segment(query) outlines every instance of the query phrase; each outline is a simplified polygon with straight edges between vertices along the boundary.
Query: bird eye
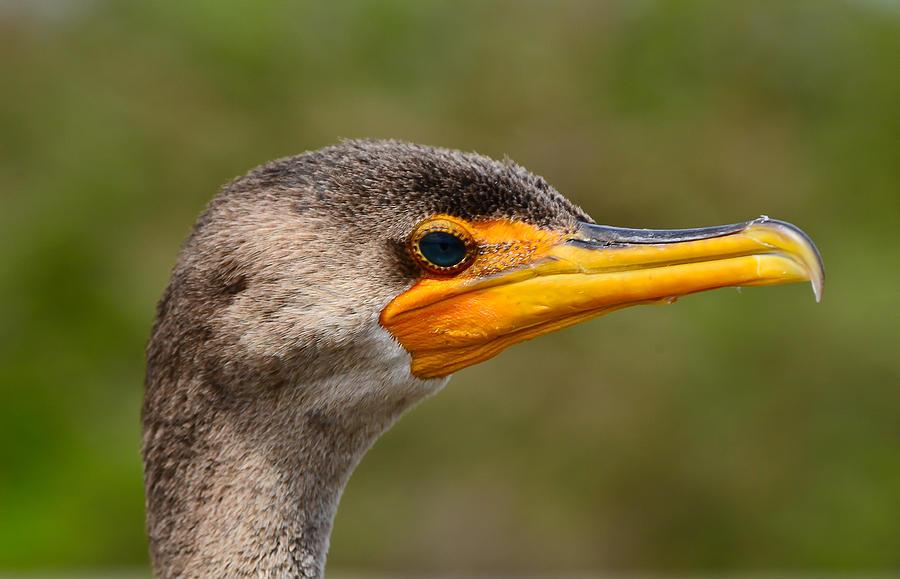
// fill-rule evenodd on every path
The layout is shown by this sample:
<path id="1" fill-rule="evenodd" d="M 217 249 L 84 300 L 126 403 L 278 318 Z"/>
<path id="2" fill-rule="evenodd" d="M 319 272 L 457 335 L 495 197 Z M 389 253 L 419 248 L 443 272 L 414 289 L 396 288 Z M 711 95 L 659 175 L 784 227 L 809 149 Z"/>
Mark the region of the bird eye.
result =
<path id="1" fill-rule="evenodd" d="M 423 267 L 435 273 L 450 274 L 460 272 L 471 263 L 475 255 L 475 242 L 465 229 L 457 223 L 446 220 L 434 220 L 423 225 L 415 232 L 411 241 L 412 252 Z"/>
<path id="2" fill-rule="evenodd" d="M 449 233 L 441 232 L 434 232 L 426 235 L 419 240 L 419 249 L 425 258 L 433 264 L 439 267 L 446 268 L 455 266 L 464 260 L 467 254 L 465 244 L 461 239 Z"/>

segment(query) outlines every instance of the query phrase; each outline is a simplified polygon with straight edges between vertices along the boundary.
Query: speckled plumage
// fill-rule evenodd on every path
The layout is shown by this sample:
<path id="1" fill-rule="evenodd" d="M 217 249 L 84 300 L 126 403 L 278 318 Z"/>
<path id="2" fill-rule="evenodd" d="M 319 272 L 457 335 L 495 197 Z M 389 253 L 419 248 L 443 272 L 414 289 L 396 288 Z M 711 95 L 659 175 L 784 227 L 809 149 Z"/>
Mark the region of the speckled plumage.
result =
<path id="1" fill-rule="evenodd" d="M 147 390 L 143 411 L 143 449 L 150 543 L 155 572 L 161 577 L 225 576 L 316 577 L 322 575 L 331 525 L 343 485 L 366 450 L 405 410 L 440 388 L 447 380 L 420 380 L 409 373 L 409 355 L 378 323 L 378 315 L 390 300 L 413 285 L 422 273 L 406 249 L 406 239 L 419 221 L 439 213 L 470 219 L 510 218 L 569 233 L 589 218 L 541 179 L 512 163 L 499 163 L 481 156 L 391 141 L 350 141 L 341 145 L 269 163 L 230 183 L 208 206 L 185 243 L 158 310 L 158 318 L 148 346 Z"/>

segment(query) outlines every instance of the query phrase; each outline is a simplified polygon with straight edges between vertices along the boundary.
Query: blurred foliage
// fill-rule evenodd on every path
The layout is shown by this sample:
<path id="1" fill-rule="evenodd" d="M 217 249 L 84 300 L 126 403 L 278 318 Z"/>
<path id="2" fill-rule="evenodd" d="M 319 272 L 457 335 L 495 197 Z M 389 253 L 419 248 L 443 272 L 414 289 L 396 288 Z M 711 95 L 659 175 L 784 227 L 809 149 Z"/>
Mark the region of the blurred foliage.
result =
<path id="1" fill-rule="evenodd" d="M 886 0 L 509 2 L 318 2 L 4 0 L 0 2 L 0 462 L 0 569 L 146 566 L 139 453 L 139 413 L 145 340 L 180 242 L 204 204 L 224 181 L 270 159 L 330 144 L 342 137 L 392 137 L 510 157 L 543 175 L 602 222 L 626 226 L 681 227 L 734 222 L 764 213 L 802 225 L 819 244 L 829 272 L 823 304 L 801 285 L 712 292 L 663 308 L 634 308 L 512 349 L 489 363 L 466 370 L 380 440 L 350 481 L 336 523 L 328 568 L 384 571 L 781 570 L 869 571 L 900 568 L 900 363 L 898 317 L 900 196 L 900 2 Z"/>

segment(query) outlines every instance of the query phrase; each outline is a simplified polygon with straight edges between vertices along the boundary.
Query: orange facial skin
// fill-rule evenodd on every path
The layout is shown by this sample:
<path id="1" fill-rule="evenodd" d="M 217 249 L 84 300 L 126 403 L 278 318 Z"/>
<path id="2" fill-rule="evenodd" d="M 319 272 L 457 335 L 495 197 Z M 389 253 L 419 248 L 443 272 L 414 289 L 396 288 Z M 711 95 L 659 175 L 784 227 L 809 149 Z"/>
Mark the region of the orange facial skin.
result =
<path id="1" fill-rule="evenodd" d="M 682 295 L 725 286 L 766 285 L 811 280 L 818 294 L 821 290 L 823 272 L 815 248 L 798 228 L 779 222 L 755 221 L 727 235 L 686 241 L 605 246 L 567 242 L 579 239 L 579 234 L 545 230 L 524 223 L 501 220 L 471 223 L 455 219 L 475 239 L 479 252 L 469 267 L 454 276 L 426 274 L 418 283 L 389 303 L 381 313 L 380 322 L 412 355 L 411 373 L 421 378 L 441 377 L 494 356 L 508 346 L 630 305 L 649 303 L 670 303 Z"/>
<path id="2" fill-rule="evenodd" d="M 428 272 L 415 286 L 391 302 L 382 315 L 382 322 L 393 313 L 421 308 L 436 301 L 445 299 L 460 290 L 493 275 L 517 268 L 545 257 L 550 249 L 561 242 L 566 237 L 564 233 L 542 230 L 524 223 L 505 220 L 496 220 L 470 224 L 455 218 L 440 216 L 432 221 L 452 220 L 465 228 L 473 238 L 479 250 L 472 264 L 466 270 L 451 276 Z"/>

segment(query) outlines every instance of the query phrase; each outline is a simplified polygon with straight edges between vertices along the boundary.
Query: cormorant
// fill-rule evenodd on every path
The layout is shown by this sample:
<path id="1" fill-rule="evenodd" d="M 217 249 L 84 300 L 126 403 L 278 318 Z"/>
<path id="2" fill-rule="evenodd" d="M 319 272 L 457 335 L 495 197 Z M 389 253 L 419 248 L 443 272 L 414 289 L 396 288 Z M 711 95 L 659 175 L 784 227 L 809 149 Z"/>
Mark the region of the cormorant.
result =
<path id="1" fill-rule="evenodd" d="M 330 532 L 342 489 L 364 452 L 402 413 L 446 384 L 451 373 L 492 357 L 510 345 L 629 305 L 671 302 L 680 295 L 727 286 L 763 285 L 810 280 L 818 300 L 823 286 L 823 266 L 812 241 L 795 226 L 765 217 L 738 224 L 690 230 L 640 230 L 600 226 L 543 180 L 511 162 L 500 163 L 478 155 L 393 141 L 349 141 L 337 146 L 270 162 L 229 183 L 208 206 L 185 243 L 161 301 L 148 347 L 142 445 L 150 551 L 159 577 L 319 577 L 323 573 Z"/>

